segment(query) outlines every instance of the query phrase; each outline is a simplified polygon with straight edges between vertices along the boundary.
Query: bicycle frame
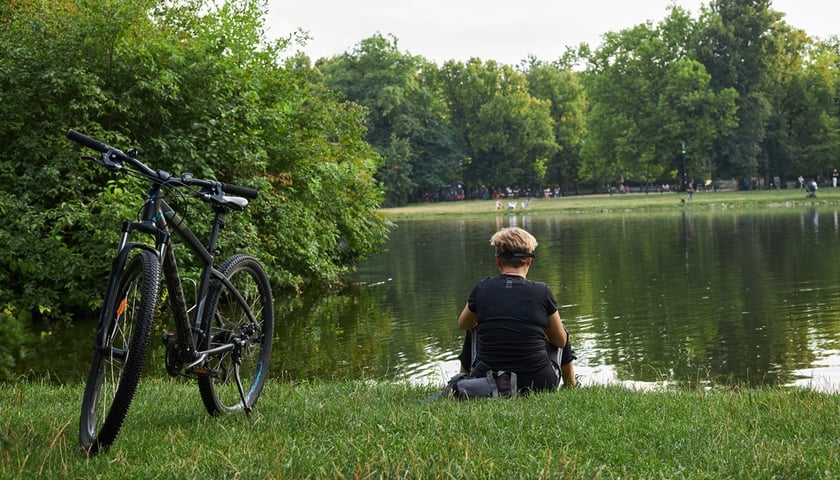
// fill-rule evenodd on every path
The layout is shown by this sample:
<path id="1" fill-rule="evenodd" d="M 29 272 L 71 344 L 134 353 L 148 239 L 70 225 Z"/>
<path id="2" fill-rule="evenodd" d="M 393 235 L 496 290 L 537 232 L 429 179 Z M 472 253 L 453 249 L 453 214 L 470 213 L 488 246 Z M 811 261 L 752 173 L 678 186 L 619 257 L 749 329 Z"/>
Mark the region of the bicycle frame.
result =
<path id="1" fill-rule="evenodd" d="M 161 282 L 166 282 L 175 331 L 164 334 L 166 372 L 171 376 L 183 376 L 195 379 L 205 407 L 211 415 L 242 409 L 248 417 L 262 390 L 270 362 L 274 320 L 270 281 L 264 267 L 252 256 L 237 252 L 215 266 L 218 240 L 226 214 L 247 209 L 250 199 L 258 198 L 258 191 L 248 187 L 195 177 L 190 172 L 175 176 L 163 170 L 154 170 L 138 159 L 136 150 L 122 151 L 71 129 L 67 133 L 68 138 L 101 153 L 101 158 L 87 157 L 114 172 L 122 171 L 148 182 L 149 187 L 138 219 L 124 221 L 99 319 L 90 371 L 86 380 L 79 425 L 79 443 L 89 455 L 104 451 L 113 443 L 122 427 L 145 365 L 161 292 Z M 201 241 L 163 196 L 171 188 L 183 199 L 194 198 L 209 204 L 214 214 L 207 243 Z M 173 230 L 198 262 L 200 276 L 194 299 L 185 295 L 172 241 Z M 138 234 L 152 236 L 141 240 L 133 239 Z"/>
<path id="2" fill-rule="evenodd" d="M 176 331 L 179 339 L 182 358 L 189 359 L 189 363 L 182 368 L 180 373 L 184 374 L 201 365 L 207 357 L 236 349 L 236 344 L 232 343 L 204 351 L 197 351 L 197 346 L 202 343 L 204 332 L 200 329 L 208 290 L 212 280 L 222 281 L 248 313 L 250 321 L 256 321 L 240 293 L 221 272 L 214 268 L 217 238 L 224 224 L 223 219 L 227 212 L 224 207 L 216 207 L 208 244 L 204 245 L 175 210 L 164 200 L 161 185 L 153 183 L 149 190 L 139 221 L 124 221 L 117 254 L 112 263 L 110 280 L 100 318 L 95 348 L 101 350 L 111 349 L 107 335 L 118 304 L 117 293 L 119 275 L 129 258 L 131 251 L 135 249 L 145 249 L 155 253 L 163 266 L 163 274 L 169 293 Z M 202 260 L 203 266 L 196 298 L 192 321 L 190 317 L 171 241 L 170 229 L 175 231 L 193 253 Z M 130 242 L 131 234 L 136 231 L 152 235 L 155 239 L 154 248 L 147 244 Z"/>

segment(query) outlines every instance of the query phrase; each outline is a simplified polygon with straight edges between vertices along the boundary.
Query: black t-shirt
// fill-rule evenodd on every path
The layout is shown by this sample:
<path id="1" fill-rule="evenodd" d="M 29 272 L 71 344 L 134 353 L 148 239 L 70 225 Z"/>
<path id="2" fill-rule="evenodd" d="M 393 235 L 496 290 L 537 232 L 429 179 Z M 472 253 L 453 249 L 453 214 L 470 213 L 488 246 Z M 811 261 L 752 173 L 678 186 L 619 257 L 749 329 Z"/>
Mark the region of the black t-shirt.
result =
<path id="1" fill-rule="evenodd" d="M 493 370 L 513 371 L 520 375 L 536 374 L 550 368 L 550 363 L 546 348 L 548 343 L 546 332 L 548 317 L 557 311 L 557 303 L 550 288 L 544 283 L 530 281 L 517 275 L 501 275 L 479 281 L 472 291 L 468 300 L 468 308 L 477 315 L 477 345 L 476 359 L 484 362 Z"/>

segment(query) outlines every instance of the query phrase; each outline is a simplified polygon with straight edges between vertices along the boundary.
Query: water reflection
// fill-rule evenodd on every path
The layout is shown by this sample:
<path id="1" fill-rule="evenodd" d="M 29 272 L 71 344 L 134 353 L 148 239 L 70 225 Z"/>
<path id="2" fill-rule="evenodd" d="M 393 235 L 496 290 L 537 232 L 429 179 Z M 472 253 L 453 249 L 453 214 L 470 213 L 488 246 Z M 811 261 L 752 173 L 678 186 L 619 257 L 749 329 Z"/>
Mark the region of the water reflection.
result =
<path id="1" fill-rule="evenodd" d="M 561 313 L 571 330 L 579 355 L 579 369 L 591 383 L 620 383 L 644 386 L 675 383 L 701 385 L 800 385 L 818 378 L 821 388 L 836 388 L 838 361 L 833 352 L 838 336 L 838 262 L 832 247 L 838 236 L 838 212 L 813 209 L 804 211 L 714 212 L 572 218 L 547 215 L 500 216 L 493 219 L 402 222 L 389 245 L 389 253 L 372 260 L 359 271 L 359 279 L 373 281 L 378 274 L 394 278 L 387 301 L 395 322 L 408 322 L 421 331 L 436 328 L 426 361 L 413 359 L 403 373 L 415 381 L 426 378 L 439 382 L 441 367 L 449 373 L 457 369 L 456 355 L 461 336 L 454 328 L 454 319 L 475 279 L 495 274 L 486 239 L 499 227 L 517 225 L 533 231 L 541 243 L 529 278 L 550 283 L 562 304 Z M 834 226 L 830 230 L 820 229 L 821 217 Z M 395 342 L 411 342 L 409 337 Z"/>
<path id="2" fill-rule="evenodd" d="M 439 384 L 458 369 L 456 357 L 463 339 L 455 321 L 475 280 L 497 273 L 488 239 L 499 227 L 520 226 L 533 232 L 540 242 L 529 278 L 551 284 L 579 355 L 578 372 L 585 376 L 584 383 L 616 383 L 645 388 L 676 383 L 703 386 L 739 384 L 758 385 L 796 385 L 835 391 L 840 384 L 840 267 L 836 246 L 840 230 L 837 210 L 779 208 L 771 211 L 691 210 L 664 214 L 586 215 L 501 215 L 491 218 L 399 222 L 382 253 L 361 266 L 352 286 L 340 292 L 290 299 L 278 295 L 276 335 L 272 376 L 288 380 L 315 379 L 395 379 Z M 37 349 L 54 351 L 37 365 L 24 365 L 25 372 L 45 372 L 61 381 L 80 381 L 86 372 L 92 335 L 89 327 L 79 326 L 46 337 Z M 154 374 L 163 375 L 162 360 L 156 361 Z"/>

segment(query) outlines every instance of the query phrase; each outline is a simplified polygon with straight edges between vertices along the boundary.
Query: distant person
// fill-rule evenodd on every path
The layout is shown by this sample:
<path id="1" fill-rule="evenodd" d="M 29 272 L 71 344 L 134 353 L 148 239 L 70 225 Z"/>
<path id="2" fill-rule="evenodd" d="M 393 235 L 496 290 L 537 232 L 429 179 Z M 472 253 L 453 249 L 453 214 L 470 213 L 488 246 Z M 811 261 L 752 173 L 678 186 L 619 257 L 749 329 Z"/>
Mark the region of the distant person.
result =
<path id="1" fill-rule="evenodd" d="M 818 189 L 818 185 L 816 181 L 812 179 L 808 182 L 808 183 L 806 187 L 807 197 L 812 198 L 816 197 L 816 193 Z"/>
<path id="2" fill-rule="evenodd" d="M 799 188 L 805 189 L 805 181 L 804 177 L 800 175 L 798 178 L 799 186 Z"/>
<path id="3" fill-rule="evenodd" d="M 533 261 L 537 241 L 529 232 L 517 227 L 501 229 L 491 237 L 490 244 L 495 248 L 495 257 L 499 275 L 479 281 L 474 287 L 458 320 L 459 328 L 468 331 L 460 359 L 462 370 L 474 377 L 486 376 L 486 370 L 516 373 L 517 391 L 521 393 L 556 389 L 562 381 L 564 386 L 573 387 L 577 385 L 573 362 L 576 357 L 566 329 L 561 319 L 553 293 L 546 283 L 530 281 L 526 278 Z"/>
<path id="4" fill-rule="evenodd" d="M 837 186 L 838 180 L 838 176 L 840 176 L 840 172 L 839 174 L 837 168 L 835 168 L 832 173 L 832 184 L 833 188 L 836 188 Z"/>

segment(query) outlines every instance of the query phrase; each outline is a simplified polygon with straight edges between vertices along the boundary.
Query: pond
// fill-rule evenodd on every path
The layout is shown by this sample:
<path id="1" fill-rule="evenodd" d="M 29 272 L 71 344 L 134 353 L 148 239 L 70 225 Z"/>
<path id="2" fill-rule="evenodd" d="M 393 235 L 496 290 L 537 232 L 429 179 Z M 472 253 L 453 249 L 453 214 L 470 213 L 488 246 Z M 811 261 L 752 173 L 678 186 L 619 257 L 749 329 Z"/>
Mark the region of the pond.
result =
<path id="1" fill-rule="evenodd" d="M 517 213 L 477 218 L 398 221 L 382 253 L 361 264 L 352 286 L 333 294 L 278 300 L 273 376 L 280 379 L 362 379 L 441 383 L 459 367 L 456 359 L 463 338 L 455 323 L 475 280 L 497 274 L 489 238 L 499 228 L 518 225 L 532 232 L 540 243 L 528 278 L 551 285 L 578 355 L 577 370 L 585 384 L 618 383 L 644 389 L 674 384 L 699 386 L 734 385 L 796 385 L 835 391 L 840 383 L 840 211 L 835 207 L 794 207 L 762 210 L 686 209 L 666 213 L 584 214 Z M 62 382 L 83 380 L 90 354 L 91 326 L 79 325 L 70 330 L 45 333 L 39 345 L 40 361 L 23 366 L 25 373 L 45 374 Z M 162 360 L 156 361 L 154 375 L 163 375 Z"/>

